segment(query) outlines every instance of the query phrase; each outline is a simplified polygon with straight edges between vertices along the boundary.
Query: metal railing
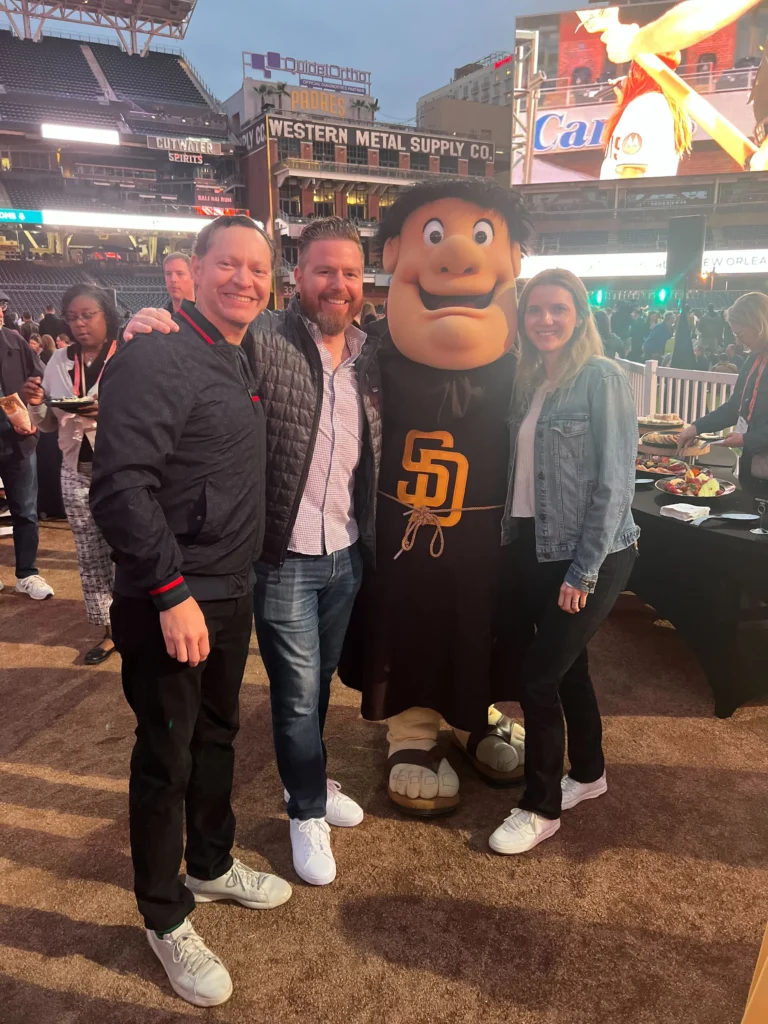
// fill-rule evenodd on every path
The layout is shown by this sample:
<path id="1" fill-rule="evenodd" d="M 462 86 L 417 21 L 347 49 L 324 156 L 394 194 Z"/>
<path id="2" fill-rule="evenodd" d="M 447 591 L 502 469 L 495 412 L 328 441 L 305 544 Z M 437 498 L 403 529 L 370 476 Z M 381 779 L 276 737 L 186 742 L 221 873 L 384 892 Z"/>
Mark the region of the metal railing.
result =
<path id="1" fill-rule="evenodd" d="M 391 178 L 395 180 L 408 181 L 433 179 L 436 174 L 446 174 L 451 177 L 457 177 L 456 172 L 450 172 L 411 170 L 390 168 L 360 164 L 339 163 L 309 160 L 305 160 L 291 157 L 282 160 L 274 166 L 276 171 L 283 169 L 315 172 L 319 174 L 328 173 L 344 174 L 349 177 L 370 176 Z"/>
<path id="2" fill-rule="evenodd" d="M 739 375 L 719 372 L 684 370 L 661 366 L 656 360 L 650 360 L 642 364 L 623 359 L 616 359 L 629 379 L 638 416 L 649 416 L 656 413 L 675 414 L 687 423 L 722 405 L 733 393 Z"/>

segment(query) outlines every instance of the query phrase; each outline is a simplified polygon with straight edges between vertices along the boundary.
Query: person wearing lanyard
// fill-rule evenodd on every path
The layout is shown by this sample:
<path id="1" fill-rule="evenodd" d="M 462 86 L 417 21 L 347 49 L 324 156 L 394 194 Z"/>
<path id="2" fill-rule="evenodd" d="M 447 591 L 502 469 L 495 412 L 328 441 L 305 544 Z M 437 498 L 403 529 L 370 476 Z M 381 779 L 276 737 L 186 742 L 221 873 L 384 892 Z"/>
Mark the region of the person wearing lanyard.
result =
<path id="1" fill-rule="evenodd" d="M 59 447 L 62 453 L 61 482 L 64 507 L 74 538 L 88 621 L 104 630 L 104 637 L 85 655 L 84 664 L 97 665 L 106 660 L 115 649 L 111 636 L 110 613 L 114 572 L 110 549 L 94 521 L 88 503 L 98 412 L 99 383 L 106 364 L 115 350 L 119 319 L 116 308 L 105 291 L 89 284 L 79 284 L 69 289 L 62 298 L 63 315 L 74 338 L 74 344 L 68 349 L 58 349 L 47 364 L 43 378 L 29 377 L 24 388 L 24 398 L 30 407 L 32 421 L 43 433 L 58 430 Z M 92 402 L 83 406 L 76 413 L 49 406 L 45 399 L 92 398 Z"/>
<path id="2" fill-rule="evenodd" d="M 736 339 L 752 353 L 742 367 L 732 395 L 723 405 L 695 421 L 678 436 L 678 444 L 682 448 L 700 433 L 733 428 L 722 441 L 722 446 L 744 450 L 739 469 L 739 478 L 743 487 L 750 492 L 768 493 L 768 376 L 765 372 L 768 361 L 768 296 L 752 291 L 740 297 L 727 311 L 726 318 Z"/>

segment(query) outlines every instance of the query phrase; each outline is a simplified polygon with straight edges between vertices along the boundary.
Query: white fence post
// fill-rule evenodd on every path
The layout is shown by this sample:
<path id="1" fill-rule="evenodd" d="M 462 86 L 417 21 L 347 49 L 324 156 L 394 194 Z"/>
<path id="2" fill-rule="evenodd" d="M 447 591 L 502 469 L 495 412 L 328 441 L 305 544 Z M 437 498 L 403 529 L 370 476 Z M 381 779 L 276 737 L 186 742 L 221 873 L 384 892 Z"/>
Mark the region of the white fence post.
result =
<path id="1" fill-rule="evenodd" d="M 642 415 L 646 417 L 653 415 L 657 410 L 657 402 L 658 380 L 657 374 L 658 364 L 656 360 L 645 361 L 644 370 L 643 405 Z"/>

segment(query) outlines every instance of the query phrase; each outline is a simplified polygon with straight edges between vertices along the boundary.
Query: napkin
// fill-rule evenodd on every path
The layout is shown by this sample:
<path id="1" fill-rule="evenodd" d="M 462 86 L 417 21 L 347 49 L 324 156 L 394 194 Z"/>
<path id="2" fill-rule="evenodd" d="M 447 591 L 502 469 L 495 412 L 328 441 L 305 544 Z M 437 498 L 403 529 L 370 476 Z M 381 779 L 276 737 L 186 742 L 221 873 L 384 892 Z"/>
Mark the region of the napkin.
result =
<path id="1" fill-rule="evenodd" d="M 670 517 L 685 522 L 692 522 L 697 519 L 710 515 L 710 508 L 705 506 L 699 506 L 683 503 L 676 503 L 662 507 L 660 511 L 660 516 Z"/>

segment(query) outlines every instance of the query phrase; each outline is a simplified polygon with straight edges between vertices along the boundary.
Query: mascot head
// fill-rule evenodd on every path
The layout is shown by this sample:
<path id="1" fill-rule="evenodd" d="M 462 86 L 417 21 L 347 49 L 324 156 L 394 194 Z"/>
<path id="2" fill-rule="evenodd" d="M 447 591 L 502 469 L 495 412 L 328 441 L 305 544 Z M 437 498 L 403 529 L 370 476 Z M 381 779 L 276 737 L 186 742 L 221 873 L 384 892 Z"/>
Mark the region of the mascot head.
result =
<path id="1" fill-rule="evenodd" d="M 529 226 L 520 196 L 490 179 L 467 178 L 417 185 L 402 193 L 383 218 L 377 235 L 385 270 L 392 275 L 387 306 L 387 318 L 392 339 L 400 352 L 413 361 L 442 369 L 468 369 L 486 365 L 498 359 L 514 345 L 517 333 L 517 308 L 516 285 Z"/>

